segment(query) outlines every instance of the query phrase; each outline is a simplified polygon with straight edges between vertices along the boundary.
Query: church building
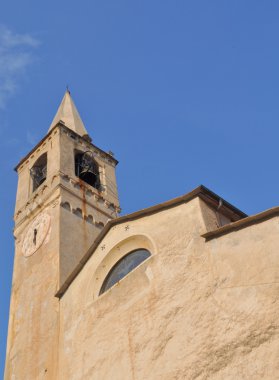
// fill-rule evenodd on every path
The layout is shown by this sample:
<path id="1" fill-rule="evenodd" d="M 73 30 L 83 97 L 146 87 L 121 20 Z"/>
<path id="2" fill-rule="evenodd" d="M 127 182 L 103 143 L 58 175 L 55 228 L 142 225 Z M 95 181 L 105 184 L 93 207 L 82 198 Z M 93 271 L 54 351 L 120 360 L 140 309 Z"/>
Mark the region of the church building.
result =
<path id="1" fill-rule="evenodd" d="M 182 196 L 121 217 L 115 172 L 118 162 L 111 152 L 106 152 L 93 144 L 71 97 L 67 90 L 46 136 L 17 164 L 18 184 L 14 219 L 15 252 L 5 372 L 5 380 L 202 380 L 279 379 L 279 206 L 252 216 L 247 215 L 202 185 Z"/>

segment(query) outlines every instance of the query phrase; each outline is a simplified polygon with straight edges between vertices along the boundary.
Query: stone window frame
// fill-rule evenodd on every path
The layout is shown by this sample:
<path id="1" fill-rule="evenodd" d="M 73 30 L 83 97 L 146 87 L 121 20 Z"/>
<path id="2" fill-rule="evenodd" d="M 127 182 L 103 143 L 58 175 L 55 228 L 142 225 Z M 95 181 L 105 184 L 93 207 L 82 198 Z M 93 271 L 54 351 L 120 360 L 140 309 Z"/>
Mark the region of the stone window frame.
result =
<path id="1" fill-rule="evenodd" d="M 98 262 L 88 285 L 88 292 L 92 294 L 93 298 L 91 301 L 94 301 L 110 293 L 110 292 L 117 284 L 113 286 L 101 295 L 99 294 L 103 283 L 108 274 L 117 262 L 129 253 L 138 249 L 145 249 L 150 252 L 150 256 L 125 276 L 122 280 L 127 277 L 133 274 L 133 272 L 146 263 L 150 260 L 152 260 L 157 253 L 156 247 L 153 241 L 150 236 L 143 234 L 135 234 L 137 235 L 132 235 L 125 239 L 121 240 L 117 243 L 107 252 L 101 249 L 104 245 L 101 242 L 98 250 Z"/>

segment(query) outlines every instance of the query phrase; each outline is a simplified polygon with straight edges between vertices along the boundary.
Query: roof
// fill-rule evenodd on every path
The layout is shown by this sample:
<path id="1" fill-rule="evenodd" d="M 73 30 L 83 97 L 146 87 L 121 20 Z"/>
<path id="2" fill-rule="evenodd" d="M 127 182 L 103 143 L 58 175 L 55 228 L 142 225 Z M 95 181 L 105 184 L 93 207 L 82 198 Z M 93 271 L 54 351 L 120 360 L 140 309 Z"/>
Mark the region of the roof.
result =
<path id="1" fill-rule="evenodd" d="M 201 185 L 192 191 L 181 196 L 145 209 L 110 220 L 105 226 L 92 245 L 85 254 L 76 267 L 60 288 L 56 294 L 57 297 L 62 297 L 65 292 L 76 277 L 93 254 L 99 244 L 113 226 L 130 221 L 159 212 L 186 202 L 190 201 L 198 196 L 211 206 L 217 208 L 222 200 L 222 208 L 230 215 L 231 219 L 237 221 L 248 216 L 246 214 L 221 198 L 216 194 L 202 185 Z"/>
<path id="2" fill-rule="evenodd" d="M 84 125 L 77 109 L 75 105 L 68 89 L 67 89 L 55 116 L 50 126 L 49 131 L 53 129 L 59 121 L 63 121 L 67 127 L 75 132 L 79 135 L 83 137 L 88 135 Z"/>

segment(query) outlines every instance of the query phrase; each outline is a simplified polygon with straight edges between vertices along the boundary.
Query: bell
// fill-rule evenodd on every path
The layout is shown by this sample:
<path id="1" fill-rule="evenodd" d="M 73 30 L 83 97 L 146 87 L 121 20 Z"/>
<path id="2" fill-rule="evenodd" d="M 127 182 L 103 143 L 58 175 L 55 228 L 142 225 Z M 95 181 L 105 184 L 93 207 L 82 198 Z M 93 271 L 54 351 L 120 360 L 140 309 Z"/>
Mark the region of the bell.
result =
<path id="1" fill-rule="evenodd" d="M 33 178 L 33 190 L 34 190 L 42 184 L 46 179 L 47 170 L 47 166 L 41 167 L 43 166 L 34 166 L 30 169 L 30 173 L 32 180 Z"/>
<path id="2" fill-rule="evenodd" d="M 93 157 L 92 156 L 92 152 L 86 152 L 82 154 L 78 154 L 76 162 L 77 167 L 76 171 L 79 178 L 93 187 L 97 188 L 98 189 L 100 185 L 99 174 L 98 166 Z"/>
<path id="3" fill-rule="evenodd" d="M 80 178 L 85 182 L 89 184 L 94 187 L 95 187 L 97 179 L 96 173 L 95 175 L 92 170 L 88 169 L 83 169 L 80 174 Z"/>

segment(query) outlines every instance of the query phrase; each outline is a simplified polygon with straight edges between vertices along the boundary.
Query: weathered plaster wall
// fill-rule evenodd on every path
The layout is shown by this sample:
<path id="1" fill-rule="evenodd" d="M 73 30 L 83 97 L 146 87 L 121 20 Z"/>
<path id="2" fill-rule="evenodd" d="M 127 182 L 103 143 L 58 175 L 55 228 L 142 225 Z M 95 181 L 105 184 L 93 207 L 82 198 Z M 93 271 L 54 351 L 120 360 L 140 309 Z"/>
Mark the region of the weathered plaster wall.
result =
<path id="1" fill-rule="evenodd" d="M 60 368 L 60 379 L 154 379 L 158 377 L 170 378 L 170 374 L 177 369 L 177 350 L 166 361 L 166 354 L 172 344 L 185 346 L 181 336 L 181 332 L 175 322 L 176 317 L 184 318 L 182 311 L 187 295 L 186 282 L 193 289 L 192 281 L 197 275 L 194 270 L 191 274 L 187 269 L 193 260 L 201 264 L 201 272 L 205 271 L 202 255 L 199 245 L 204 243 L 200 236 L 205 229 L 201 216 L 198 199 L 189 203 L 125 224 L 113 227 L 61 300 Z M 140 248 L 144 246 L 151 250 L 152 257 L 135 270 L 116 286 L 98 298 L 98 294 L 103 280 L 113 264 L 119 259 L 118 252 L 126 253 L 135 248 Z M 105 257 L 111 257 L 111 262 L 107 261 Z M 129 247 L 125 247 L 128 241 Z"/>
<path id="2" fill-rule="evenodd" d="M 81 200 L 74 195 L 62 189 L 60 195 L 61 202 L 60 225 L 60 232 L 59 236 L 60 244 L 59 248 L 60 256 L 60 264 L 59 285 L 60 287 L 75 268 L 76 266 L 93 243 L 103 227 L 111 217 L 107 214 L 100 211 L 97 206 L 93 207 L 89 205 L 87 201 L 86 190 L 84 186 L 82 186 L 79 191 L 81 195 Z M 65 203 L 66 201 L 70 207 L 70 209 L 62 207 Z"/>
<path id="3" fill-rule="evenodd" d="M 279 243 L 279 231 L 278 216 L 273 218 L 221 236 L 206 243 L 209 250 L 210 268 L 212 275 L 212 299 L 219 310 L 218 315 L 219 319 L 218 330 L 213 332 L 217 335 L 214 339 L 215 344 L 214 351 L 216 367 L 219 371 L 215 376 L 219 378 L 232 379 L 238 378 L 245 379 L 279 379 L 279 369 L 278 360 L 279 354 L 278 327 L 279 255 L 278 249 Z"/>
<path id="4" fill-rule="evenodd" d="M 279 377 L 278 312 L 278 292 L 279 288 L 277 273 L 278 251 L 278 220 L 275 218 L 207 242 L 199 236 L 207 230 L 201 210 L 201 201 L 197 198 L 190 202 L 128 223 L 114 226 L 108 233 L 78 276 L 71 285 L 60 301 L 60 342 L 59 379 L 121 380 L 204 379 L 275 379 Z M 102 282 L 114 262 L 128 250 L 144 246 L 151 250 L 152 256 L 111 289 L 98 298 L 98 293 Z"/>
<path id="5" fill-rule="evenodd" d="M 39 214 L 40 209 L 15 230 L 15 254 L 10 313 L 5 376 L 5 380 L 19 380 L 23 379 L 30 380 L 53 379 L 57 378 L 57 365 L 58 353 L 57 349 L 59 325 L 59 301 L 54 297 L 58 283 L 59 261 L 59 202 L 49 200 L 49 205 L 45 205 L 43 212 L 49 214 L 51 221 L 51 226 L 43 243 L 34 254 L 28 257 L 23 256 L 22 248 L 25 234 L 30 225 L 30 221 Z M 57 196 L 54 192 L 53 199 Z"/>

